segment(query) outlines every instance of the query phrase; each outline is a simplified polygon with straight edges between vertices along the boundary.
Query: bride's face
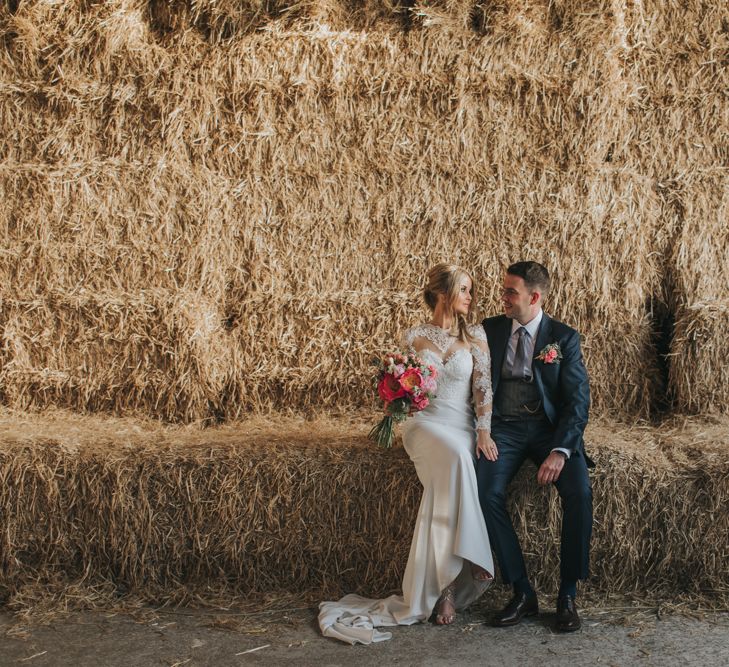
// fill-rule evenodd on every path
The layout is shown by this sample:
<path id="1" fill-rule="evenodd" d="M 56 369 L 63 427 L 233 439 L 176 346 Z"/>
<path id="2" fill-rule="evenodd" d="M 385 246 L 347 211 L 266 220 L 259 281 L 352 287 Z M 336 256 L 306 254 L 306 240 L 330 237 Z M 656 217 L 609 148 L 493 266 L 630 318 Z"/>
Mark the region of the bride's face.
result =
<path id="1" fill-rule="evenodd" d="M 453 305 L 454 314 L 466 315 L 469 313 L 472 299 L 472 282 L 467 276 L 461 279 L 458 294 Z"/>

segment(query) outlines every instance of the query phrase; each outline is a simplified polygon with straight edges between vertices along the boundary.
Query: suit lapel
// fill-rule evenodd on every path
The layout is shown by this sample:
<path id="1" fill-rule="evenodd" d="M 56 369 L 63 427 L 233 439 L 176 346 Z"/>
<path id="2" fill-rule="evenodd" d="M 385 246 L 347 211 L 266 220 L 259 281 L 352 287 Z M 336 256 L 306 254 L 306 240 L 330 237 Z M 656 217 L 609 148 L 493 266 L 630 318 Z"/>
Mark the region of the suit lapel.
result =
<path id="1" fill-rule="evenodd" d="M 544 395 L 544 389 L 541 376 L 542 368 L 542 362 L 535 359 L 540 352 L 550 341 L 552 329 L 552 321 L 545 313 L 542 318 L 537 335 L 532 362 L 532 369 L 537 383 L 541 393 Z"/>
<path id="2" fill-rule="evenodd" d="M 496 333 L 492 350 L 491 370 L 492 374 L 492 384 L 494 393 L 498 385 L 511 332 L 512 322 L 510 318 L 504 317 L 502 322 L 500 322 Z"/>

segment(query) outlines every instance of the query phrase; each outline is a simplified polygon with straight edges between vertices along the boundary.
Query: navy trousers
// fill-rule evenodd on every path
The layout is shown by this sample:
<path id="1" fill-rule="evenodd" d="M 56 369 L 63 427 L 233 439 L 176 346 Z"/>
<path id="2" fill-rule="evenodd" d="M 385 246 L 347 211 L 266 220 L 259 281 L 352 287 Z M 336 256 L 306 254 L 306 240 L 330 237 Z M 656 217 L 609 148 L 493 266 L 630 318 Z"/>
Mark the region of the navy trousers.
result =
<path id="1" fill-rule="evenodd" d="M 512 583 L 527 576 L 522 550 L 506 507 L 507 487 L 526 459 L 531 459 L 538 468 L 553 449 L 553 428 L 548 420 L 536 420 L 506 421 L 495 418 L 492 425 L 492 436 L 498 447 L 498 460 L 491 462 L 482 455 L 477 460 L 477 475 L 480 504 L 484 515 L 492 547 L 495 553 L 505 583 Z M 560 573 L 562 581 L 574 581 L 587 578 L 589 567 L 589 548 L 592 529 L 592 492 L 585 457 L 580 453 L 573 453 L 565 464 L 555 485 L 561 497 L 563 514 L 561 537 L 561 560 Z"/>

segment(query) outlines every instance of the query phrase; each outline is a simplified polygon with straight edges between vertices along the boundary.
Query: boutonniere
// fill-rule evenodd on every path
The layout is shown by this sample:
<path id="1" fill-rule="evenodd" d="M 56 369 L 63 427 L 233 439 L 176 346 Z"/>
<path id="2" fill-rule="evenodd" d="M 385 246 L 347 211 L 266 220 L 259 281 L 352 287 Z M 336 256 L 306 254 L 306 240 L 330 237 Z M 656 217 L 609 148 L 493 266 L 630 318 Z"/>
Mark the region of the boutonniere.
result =
<path id="1" fill-rule="evenodd" d="M 536 359 L 540 360 L 545 364 L 551 364 L 558 363 L 562 358 L 562 353 L 558 343 L 550 343 L 543 348 L 536 357 Z"/>

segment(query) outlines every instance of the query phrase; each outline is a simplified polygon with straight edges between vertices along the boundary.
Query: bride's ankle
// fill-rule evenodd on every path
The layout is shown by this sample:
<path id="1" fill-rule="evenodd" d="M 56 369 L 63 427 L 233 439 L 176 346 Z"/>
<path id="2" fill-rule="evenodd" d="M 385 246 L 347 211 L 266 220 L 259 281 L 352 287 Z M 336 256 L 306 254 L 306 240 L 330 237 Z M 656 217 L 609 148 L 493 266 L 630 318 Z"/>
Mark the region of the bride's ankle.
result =
<path id="1" fill-rule="evenodd" d="M 436 619 L 436 624 L 441 625 L 447 625 L 452 624 L 455 619 L 455 584 L 452 583 L 444 588 L 435 606 Z"/>
<path id="2" fill-rule="evenodd" d="M 493 580 L 493 575 L 487 570 L 481 566 L 477 564 L 472 562 L 470 566 L 472 578 L 480 582 L 487 582 Z"/>

